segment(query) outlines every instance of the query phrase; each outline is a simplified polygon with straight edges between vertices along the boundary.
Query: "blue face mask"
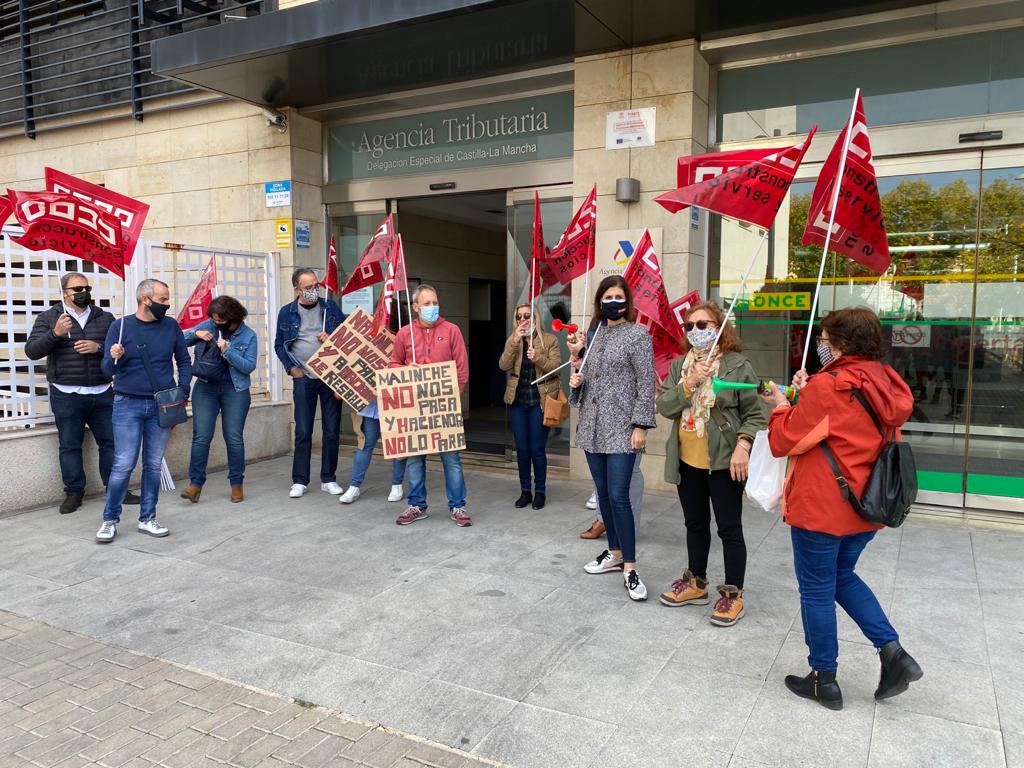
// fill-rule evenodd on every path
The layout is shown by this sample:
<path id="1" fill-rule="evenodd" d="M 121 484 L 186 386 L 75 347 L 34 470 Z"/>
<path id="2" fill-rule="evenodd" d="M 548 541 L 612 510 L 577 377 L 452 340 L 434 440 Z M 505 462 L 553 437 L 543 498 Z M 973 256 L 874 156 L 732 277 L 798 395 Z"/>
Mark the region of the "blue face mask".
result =
<path id="1" fill-rule="evenodd" d="M 422 321 L 428 324 L 434 324 L 439 318 L 440 309 L 438 305 L 432 305 L 430 306 L 425 306 L 420 308 L 419 312 L 419 316 Z"/>

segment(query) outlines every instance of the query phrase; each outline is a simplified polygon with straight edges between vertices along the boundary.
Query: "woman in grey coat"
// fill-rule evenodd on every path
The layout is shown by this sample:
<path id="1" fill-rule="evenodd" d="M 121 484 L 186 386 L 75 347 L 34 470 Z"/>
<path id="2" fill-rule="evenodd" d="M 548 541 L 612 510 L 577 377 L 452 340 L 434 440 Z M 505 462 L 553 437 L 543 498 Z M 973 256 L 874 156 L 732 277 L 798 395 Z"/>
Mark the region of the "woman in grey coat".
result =
<path id="1" fill-rule="evenodd" d="M 654 401 L 655 379 L 652 340 L 646 329 L 634 323 L 635 313 L 630 287 L 621 276 L 613 275 L 602 280 L 595 295 L 589 347 L 584 357 L 584 340 L 573 337 L 569 344 L 577 368 L 570 378 L 570 404 L 580 409 L 575 444 L 584 450 L 597 491 L 600 511 L 608 533 L 608 549 L 584 567 L 587 573 L 598 574 L 623 571 L 625 588 L 632 600 L 647 600 L 647 591 L 636 570 L 635 529 L 629 494 L 630 480 L 639 455 L 645 447 L 647 430 L 656 426 Z"/>

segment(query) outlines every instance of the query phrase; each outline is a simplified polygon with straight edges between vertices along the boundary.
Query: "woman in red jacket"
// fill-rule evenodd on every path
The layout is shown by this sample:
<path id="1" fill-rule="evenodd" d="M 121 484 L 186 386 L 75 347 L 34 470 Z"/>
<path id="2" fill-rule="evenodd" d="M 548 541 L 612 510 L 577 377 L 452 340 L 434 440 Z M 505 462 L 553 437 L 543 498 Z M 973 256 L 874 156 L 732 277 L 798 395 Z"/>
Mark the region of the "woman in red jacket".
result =
<path id="1" fill-rule="evenodd" d="M 825 439 L 852 490 L 860 499 L 884 442 L 865 407 L 853 396 L 853 389 L 860 390 L 888 431 L 895 433 L 911 414 L 914 400 L 910 389 L 892 368 L 879 362 L 884 354 L 880 322 L 874 312 L 863 307 L 832 311 L 822 320 L 817 352 L 824 368 L 809 380 L 803 370 L 794 377 L 794 385 L 801 386 L 797 404 L 792 406 L 774 384 L 766 398 L 775 408 L 769 423 L 768 438 L 773 455 L 790 457 L 782 508 L 785 521 L 790 525 L 795 569 L 800 591 L 801 613 L 811 672 L 805 678 L 790 674 L 784 682 L 792 692 L 838 711 L 844 704 L 836 678 L 838 647 L 835 603 L 842 606 L 880 653 L 882 675 L 874 698 L 887 698 L 901 693 L 923 674 L 915 660 L 900 646 L 898 635 L 869 587 L 854 571 L 859 556 L 881 526 L 867 522 L 841 496 L 839 486 L 820 445 Z"/>

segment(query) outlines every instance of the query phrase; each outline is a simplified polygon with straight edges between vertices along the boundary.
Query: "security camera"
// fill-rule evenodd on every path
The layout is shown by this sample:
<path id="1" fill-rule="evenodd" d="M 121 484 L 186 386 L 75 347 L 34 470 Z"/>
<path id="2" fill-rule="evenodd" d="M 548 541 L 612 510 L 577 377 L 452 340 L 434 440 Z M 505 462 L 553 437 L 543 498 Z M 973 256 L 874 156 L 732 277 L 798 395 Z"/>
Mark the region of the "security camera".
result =
<path id="1" fill-rule="evenodd" d="M 266 120 L 268 127 L 275 127 L 280 133 L 286 133 L 288 126 L 287 116 L 275 110 L 264 108 L 261 113 Z"/>

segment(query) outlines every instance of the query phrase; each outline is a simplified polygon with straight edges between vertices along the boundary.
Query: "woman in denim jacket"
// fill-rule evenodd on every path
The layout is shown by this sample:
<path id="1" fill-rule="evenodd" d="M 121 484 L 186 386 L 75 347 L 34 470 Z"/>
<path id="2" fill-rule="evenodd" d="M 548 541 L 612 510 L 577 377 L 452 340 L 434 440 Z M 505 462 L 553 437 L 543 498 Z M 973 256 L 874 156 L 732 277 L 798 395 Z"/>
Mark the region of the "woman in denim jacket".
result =
<path id="1" fill-rule="evenodd" d="M 194 503 L 198 502 L 205 481 L 210 446 L 219 412 L 227 452 L 232 502 L 240 502 L 244 499 L 243 486 L 245 459 L 243 432 L 251 402 L 250 377 L 257 365 L 258 343 L 256 333 L 243 322 L 248 312 L 236 299 L 228 296 L 219 296 L 213 299 L 207 311 L 209 319 L 184 333 L 187 345 L 203 345 L 197 352 L 198 369 L 204 376 L 194 377 L 191 398 L 193 413 L 193 436 L 189 469 L 190 484 L 180 495 Z"/>

